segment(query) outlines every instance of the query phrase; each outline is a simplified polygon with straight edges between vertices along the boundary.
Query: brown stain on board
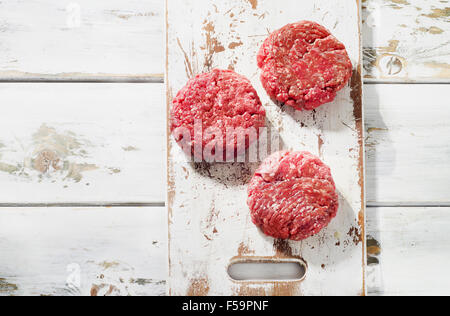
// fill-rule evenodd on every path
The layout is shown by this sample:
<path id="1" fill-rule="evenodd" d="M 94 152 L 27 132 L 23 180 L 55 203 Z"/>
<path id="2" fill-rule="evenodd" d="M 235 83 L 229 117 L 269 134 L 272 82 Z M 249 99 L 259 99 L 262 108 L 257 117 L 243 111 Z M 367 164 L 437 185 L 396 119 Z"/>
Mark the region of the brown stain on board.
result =
<path id="1" fill-rule="evenodd" d="M 116 268 L 120 266 L 120 263 L 116 262 L 113 261 L 113 262 L 104 261 L 100 263 L 99 262 L 99 266 L 105 268 L 103 269 L 107 269 Z"/>
<path id="2" fill-rule="evenodd" d="M 438 27 L 434 26 L 433 26 L 429 28 L 423 27 L 421 27 L 418 29 L 420 32 L 427 33 L 431 34 L 436 35 L 444 33 L 444 30 Z"/>
<path id="3" fill-rule="evenodd" d="M 368 127 L 367 132 L 370 133 L 378 131 L 388 131 L 388 129 L 384 128 L 369 128 Z"/>
<path id="4" fill-rule="evenodd" d="M 243 242 L 241 242 L 238 249 L 238 256 L 234 258 L 237 259 L 244 256 L 252 254 L 255 254 L 255 251 L 251 250 L 248 245 L 247 245 Z"/>
<path id="5" fill-rule="evenodd" d="M 203 235 L 208 241 L 212 241 L 217 230 L 215 227 L 216 224 L 220 213 L 216 208 L 215 205 L 214 200 L 213 200 L 209 213 L 206 218 L 201 220 L 201 231 Z"/>
<path id="6" fill-rule="evenodd" d="M 367 248 L 368 255 L 377 256 L 381 254 L 381 248 L 377 246 L 371 246 Z"/>
<path id="7" fill-rule="evenodd" d="M 5 279 L 4 278 L 0 278 L 0 293 L 7 294 L 14 294 L 12 293 L 18 290 L 18 286 L 16 284 L 10 283 Z"/>
<path id="8" fill-rule="evenodd" d="M 187 53 L 184 49 L 181 43 L 179 38 L 177 38 L 177 43 L 182 52 L 184 56 L 184 58 L 185 70 L 188 78 L 192 78 L 194 77 L 194 73 L 192 64 Z"/>
<path id="9" fill-rule="evenodd" d="M 449 21 L 450 13 L 450 7 L 447 7 L 442 9 L 438 8 L 433 8 L 429 14 L 423 14 L 422 16 L 428 17 L 434 19 L 442 19 L 448 22 Z"/>
<path id="10" fill-rule="evenodd" d="M 427 67 L 431 69 L 439 71 L 439 72 L 437 75 L 437 77 L 441 78 L 446 79 L 450 78 L 450 64 L 444 63 L 431 62 L 427 62 L 426 64 L 425 62 L 425 67 Z"/>
<path id="11" fill-rule="evenodd" d="M 234 295 L 239 296 L 245 297 L 254 296 L 260 297 L 269 296 L 302 296 L 300 282 L 275 282 L 271 281 L 269 282 L 259 282 L 251 284 L 252 283 L 247 282 L 240 284 L 234 291 Z"/>
<path id="12" fill-rule="evenodd" d="M 52 168 L 55 170 L 60 170 L 60 168 L 59 164 L 60 160 L 55 152 L 50 150 L 42 150 L 38 155 L 33 164 L 33 168 L 37 170 L 42 173 L 46 173 Z"/>
<path id="13" fill-rule="evenodd" d="M 204 278 L 200 278 L 198 279 L 194 279 L 190 281 L 190 285 L 186 294 L 188 296 L 198 296 L 196 297 L 203 296 L 207 296 L 210 290 L 209 281 L 208 279 Z"/>
<path id="14" fill-rule="evenodd" d="M 212 21 L 205 20 L 203 24 L 204 24 L 203 30 L 205 31 L 205 38 L 206 42 L 205 46 L 202 46 L 201 49 L 206 51 L 204 63 L 204 68 L 208 71 L 212 71 L 213 62 L 213 58 L 215 54 L 220 53 L 225 51 L 225 47 L 221 44 L 216 36 L 215 26 Z"/>
<path id="15" fill-rule="evenodd" d="M 243 42 L 233 42 L 229 44 L 228 48 L 230 49 L 234 49 L 243 45 Z"/>
<path id="16" fill-rule="evenodd" d="M 367 262 L 369 266 L 378 265 L 380 262 L 378 257 L 381 255 L 382 251 L 381 245 L 373 236 L 369 235 L 367 237 Z"/>
<path id="17" fill-rule="evenodd" d="M 276 252 L 276 257 L 281 258 L 292 258 L 293 256 L 293 252 L 288 240 L 279 239 L 275 239 L 274 242 L 273 246 Z"/>
<path id="18" fill-rule="evenodd" d="M 85 148 L 93 146 L 89 141 L 82 139 L 75 134 L 69 131 L 61 133 L 54 128 L 43 124 L 33 136 L 35 157 L 29 162 L 32 168 L 42 173 L 48 173 L 50 170 L 63 172 L 66 180 L 72 180 L 78 183 L 83 179 L 83 173 L 100 169 L 94 164 L 72 162 L 72 157 L 77 157 L 86 158 L 88 155 Z"/>
<path id="19" fill-rule="evenodd" d="M 86 160 L 90 158 L 89 149 L 96 147 L 91 142 L 70 131 L 58 131 L 57 129 L 46 124 L 42 124 L 32 136 L 30 144 L 23 147 L 21 143 L 21 148 L 25 148 L 23 162 L 14 165 L 0 161 L 0 172 L 4 172 L 22 177 L 29 180 L 33 180 L 35 175 L 38 181 L 43 181 L 45 175 L 53 180 L 68 181 L 81 182 L 85 172 L 101 169 L 96 164 L 75 162 L 78 160 Z M 120 170 L 114 167 L 104 167 L 103 170 Z M 33 171 L 38 173 L 37 175 Z"/>
<path id="20" fill-rule="evenodd" d="M 270 296 L 288 296 L 286 297 L 293 296 L 297 296 L 301 295 L 301 292 L 299 282 L 276 282 L 273 284 L 273 288 L 270 294 Z"/>
<path id="21" fill-rule="evenodd" d="M 355 245 L 357 245 L 363 241 L 362 238 L 362 236 L 358 228 L 352 226 L 347 234 L 352 240 Z"/>
<path id="22" fill-rule="evenodd" d="M 141 12 L 131 13 L 127 11 L 117 10 L 112 10 L 110 11 L 109 11 L 111 15 L 116 16 L 116 17 L 124 20 L 128 20 L 132 18 L 152 17 L 155 17 L 160 15 L 154 12 Z"/>
<path id="23" fill-rule="evenodd" d="M 253 10 L 256 10 L 258 6 L 258 0 L 245 0 L 251 4 Z"/>
<path id="24" fill-rule="evenodd" d="M 128 146 L 126 147 L 122 147 L 123 150 L 127 152 L 138 151 L 139 149 L 133 146 Z"/>
<path id="25" fill-rule="evenodd" d="M 252 285 L 243 283 L 234 291 L 234 295 L 243 297 L 256 296 L 260 297 L 267 296 L 265 288 L 259 285 Z"/>
<path id="26" fill-rule="evenodd" d="M 381 53 L 394 53 L 397 51 L 400 41 L 398 40 L 392 40 L 388 41 L 388 46 L 380 47 L 378 48 Z"/>
<path id="27" fill-rule="evenodd" d="M 101 296 L 116 296 L 120 295 L 123 296 L 127 293 L 122 293 L 120 289 L 117 286 L 110 284 L 103 283 L 98 285 L 94 284 L 92 286 L 90 290 L 90 296 L 94 297 Z"/>
<path id="28" fill-rule="evenodd" d="M 393 3 L 398 4 L 409 5 L 410 3 L 408 1 L 404 0 L 389 0 Z"/>
<path id="29" fill-rule="evenodd" d="M 99 293 L 100 287 L 97 285 L 92 285 L 90 292 L 90 296 L 93 297 L 97 297 L 98 295 L 98 291 Z"/>

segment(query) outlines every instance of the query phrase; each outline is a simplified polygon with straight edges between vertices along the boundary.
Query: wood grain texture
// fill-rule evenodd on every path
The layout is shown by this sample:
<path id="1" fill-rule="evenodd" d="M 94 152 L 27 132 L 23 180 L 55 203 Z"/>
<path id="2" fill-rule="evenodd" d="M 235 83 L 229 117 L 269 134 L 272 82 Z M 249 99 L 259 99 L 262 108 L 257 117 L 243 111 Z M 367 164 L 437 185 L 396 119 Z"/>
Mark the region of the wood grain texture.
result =
<path id="1" fill-rule="evenodd" d="M 396 205 L 404 204 L 423 205 L 450 205 L 450 196 L 448 190 L 450 183 L 450 169 L 448 164 L 450 157 L 450 127 L 448 123 L 450 119 L 450 113 L 448 109 L 450 90 L 447 85 L 366 85 L 365 97 L 366 121 L 367 188 L 368 202 L 373 205 L 381 204 Z"/>
<path id="2" fill-rule="evenodd" d="M 28 84 L 0 84 L 0 92 L 2 99 L 2 114 L 0 118 L 0 203 L 80 203 L 84 202 L 107 203 L 163 201 L 164 184 L 163 168 L 164 146 L 162 142 L 164 135 L 163 88 L 161 84 Z"/>
<path id="3" fill-rule="evenodd" d="M 161 80 L 164 70 L 163 28 L 164 22 L 164 0 L 148 0 L 144 1 L 132 0 L 79 0 L 72 3 L 47 0 L 27 1 L 12 0 L 0 2 L 0 80 Z M 448 1 L 436 0 L 364 0 L 362 13 L 363 25 L 364 61 L 365 76 L 367 81 L 449 81 L 450 75 L 449 43 L 448 39 L 449 25 L 449 8 Z"/>
<path id="4" fill-rule="evenodd" d="M 367 214 L 368 243 L 369 263 L 367 277 L 369 292 L 374 295 L 449 295 L 450 274 L 448 272 L 448 263 L 450 251 L 450 238 L 448 232 L 448 228 L 450 224 L 450 208 L 402 208 L 369 208 Z"/>
<path id="5" fill-rule="evenodd" d="M 263 235 L 251 222 L 246 200 L 246 184 L 257 164 L 229 164 L 195 165 L 184 161 L 182 152 L 170 136 L 168 145 L 169 163 L 169 192 L 168 201 L 170 228 L 169 294 L 174 295 L 286 295 L 343 294 L 360 295 L 365 293 L 363 272 L 365 263 L 364 242 L 364 216 L 362 126 L 360 59 L 361 55 L 359 37 L 359 9 L 356 2 L 331 2 L 310 1 L 299 10 L 297 1 L 284 0 L 276 2 L 260 0 L 256 3 L 233 0 L 217 2 L 168 0 L 168 64 L 167 79 L 169 107 L 171 98 L 186 82 L 189 77 L 215 67 L 233 69 L 250 78 L 268 112 L 268 121 L 281 136 L 284 148 L 294 150 L 308 150 L 320 156 L 332 167 L 340 195 L 341 210 L 338 216 L 327 229 L 315 237 L 301 243 L 277 241 Z M 282 109 L 271 102 L 262 88 L 256 63 L 256 53 L 268 33 L 288 23 L 303 19 L 315 20 L 330 28 L 346 45 L 355 67 L 355 73 L 351 82 L 339 95 L 334 103 L 312 112 L 303 113 Z M 234 282 L 227 276 L 227 267 L 230 261 L 249 257 L 281 260 L 291 257 L 304 259 L 308 265 L 307 278 L 301 282 Z"/>
<path id="6" fill-rule="evenodd" d="M 41 203 L 82 202 L 99 203 L 136 202 L 161 204 L 165 202 L 164 157 L 165 129 L 163 91 L 163 85 L 143 84 L 73 84 L 1 84 L 0 90 L 6 101 L 0 127 L 0 182 L 4 188 L 0 194 L 0 203 Z M 366 127 L 367 198 L 370 205 L 431 204 L 445 204 L 450 202 L 446 188 L 450 186 L 448 169 L 450 134 L 447 122 L 450 118 L 446 109 L 450 97 L 447 85 L 369 85 L 364 86 L 365 121 Z M 63 170 L 55 170 L 51 164 L 55 158 L 61 159 L 56 165 Z"/>
<path id="7" fill-rule="evenodd" d="M 450 26 L 450 6 L 447 0 L 434 0 L 364 0 L 363 5 L 363 35 L 365 80 L 378 82 L 387 81 L 413 82 L 417 81 L 436 82 L 450 82 L 450 42 L 449 38 Z"/>
<path id="8" fill-rule="evenodd" d="M 26 79 L 43 80 L 91 78 L 103 79 L 134 77 L 150 79 L 156 77 L 162 78 L 163 68 L 163 0 L 97 0 L 57 1 L 47 0 L 25 1 L 12 0 L 0 2 L 0 79 Z"/>
<path id="9" fill-rule="evenodd" d="M 25 208 L 0 208 L 0 296 L 13 295 L 161 295 L 166 294 L 165 283 L 167 272 L 167 225 L 167 216 L 164 208 Z"/>
<path id="10" fill-rule="evenodd" d="M 166 214 L 164 208 L 140 208 L 26 209 L 0 209 L 0 296 L 13 295 L 88 295 L 92 294 L 103 295 L 163 295 L 166 290 L 167 245 Z M 446 233 L 450 220 L 450 208 L 415 208 L 398 207 L 394 208 L 367 208 L 368 256 L 367 281 L 368 295 L 449 295 L 447 267 L 450 239 Z M 76 287 L 76 274 L 80 270 L 81 285 Z"/>

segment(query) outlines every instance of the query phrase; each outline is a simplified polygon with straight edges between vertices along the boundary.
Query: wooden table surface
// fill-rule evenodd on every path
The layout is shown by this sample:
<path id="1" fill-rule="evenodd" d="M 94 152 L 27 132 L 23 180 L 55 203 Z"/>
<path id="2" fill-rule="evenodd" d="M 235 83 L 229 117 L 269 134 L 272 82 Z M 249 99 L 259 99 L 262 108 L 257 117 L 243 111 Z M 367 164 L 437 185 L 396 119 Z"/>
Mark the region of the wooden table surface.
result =
<path id="1" fill-rule="evenodd" d="M 0 2 L 0 89 L 2 112 L 0 120 L 0 295 L 164 295 L 167 270 L 167 217 L 165 207 L 165 110 L 163 76 L 164 68 L 164 0 L 77 0 L 71 1 L 40 0 L 30 1 L 7 0 Z M 447 0 L 363 0 L 364 101 L 366 130 L 366 168 L 368 259 L 367 284 L 370 295 L 450 294 L 447 262 L 450 258 L 450 237 L 447 231 L 450 224 L 450 111 L 449 107 L 450 93 L 450 6 Z M 255 1 L 241 0 L 248 3 L 249 10 L 256 5 L 256 13 L 265 14 Z"/>

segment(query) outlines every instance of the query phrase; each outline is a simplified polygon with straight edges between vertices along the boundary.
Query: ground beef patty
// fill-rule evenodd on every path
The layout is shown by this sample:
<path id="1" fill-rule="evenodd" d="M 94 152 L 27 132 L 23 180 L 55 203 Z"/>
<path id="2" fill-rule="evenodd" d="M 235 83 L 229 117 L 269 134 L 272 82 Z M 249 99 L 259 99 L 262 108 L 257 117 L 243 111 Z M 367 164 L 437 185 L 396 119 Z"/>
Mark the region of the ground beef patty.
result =
<path id="1" fill-rule="evenodd" d="M 256 172 L 249 185 L 248 192 L 248 203 L 254 224 L 261 228 L 264 233 L 275 238 L 284 239 L 289 239 L 297 241 L 303 240 L 320 232 L 336 216 L 338 209 L 338 197 L 330 170 L 319 158 L 307 152 L 278 152 L 266 159 Z"/>
<path id="2" fill-rule="evenodd" d="M 198 159 L 207 159 L 195 148 L 201 148 L 202 154 L 206 146 L 212 149 L 211 153 L 215 154 L 215 148 L 223 148 L 224 158 L 226 153 L 234 158 L 238 148 L 238 128 L 246 129 L 253 128 L 259 136 L 259 129 L 265 126 L 265 111 L 255 90 L 248 79 L 232 71 L 215 69 L 212 72 L 201 74 L 188 81 L 187 85 L 179 91 L 173 102 L 171 113 L 171 130 L 178 142 L 182 142 L 182 135 L 178 132 L 180 127 L 190 132 L 189 147 L 191 152 Z M 195 138 L 194 127 L 200 121 L 202 129 L 196 131 L 197 135 Z M 250 142 L 247 137 L 244 149 L 248 148 Z M 222 138 L 217 134 L 213 131 L 221 132 Z M 229 133 L 234 135 L 227 135 L 227 129 Z"/>
<path id="3" fill-rule="evenodd" d="M 346 85 L 352 74 L 352 65 L 344 45 L 340 42 L 324 27 L 314 22 L 304 21 L 298 23 L 290 24 L 272 33 L 263 44 L 257 56 L 258 65 L 262 70 L 261 80 L 264 87 L 271 98 L 282 103 L 293 107 L 298 110 L 312 110 L 326 103 L 333 101 L 337 92 Z"/>

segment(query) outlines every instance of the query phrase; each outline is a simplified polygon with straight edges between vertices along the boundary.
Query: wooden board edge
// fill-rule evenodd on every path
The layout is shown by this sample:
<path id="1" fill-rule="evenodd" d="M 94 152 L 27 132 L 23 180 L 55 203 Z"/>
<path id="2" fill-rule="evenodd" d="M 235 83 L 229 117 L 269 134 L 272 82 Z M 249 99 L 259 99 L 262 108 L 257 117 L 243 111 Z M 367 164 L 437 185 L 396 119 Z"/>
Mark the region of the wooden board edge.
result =
<path id="1" fill-rule="evenodd" d="M 366 244 L 365 211 L 366 206 L 365 189 L 365 160 L 364 127 L 363 87 L 364 83 L 363 81 L 362 66 L 363 61 L 362 58 L 363 54 L 362 31 L 362 0 L 356 0 L 358 16 L 359 53 L 358 64 L 351 79 L 351 97 L 354 103 L 354 113 L 356 128 L 358 133 L 359 153 L 359 163 L 358 167 L 359 175 L 359 183 L 361 190 L 361 209 L 358 218 L 361 231 L 362 253 L 362 262 L 363 282 L 361 296 L 367 296 L 366 271 L 366 258 L 367 248 Z"/>

